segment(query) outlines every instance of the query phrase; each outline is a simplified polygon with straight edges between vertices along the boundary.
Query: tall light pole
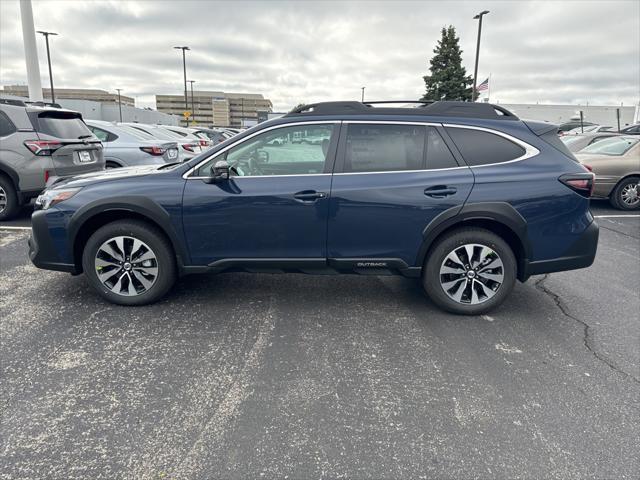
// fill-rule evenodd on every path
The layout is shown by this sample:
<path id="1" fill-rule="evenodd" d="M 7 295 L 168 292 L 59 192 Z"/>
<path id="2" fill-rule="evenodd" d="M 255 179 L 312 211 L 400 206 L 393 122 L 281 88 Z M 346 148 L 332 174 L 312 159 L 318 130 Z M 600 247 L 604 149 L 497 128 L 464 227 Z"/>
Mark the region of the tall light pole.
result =
<path id="1" fill-rule="evenodd" d="M 477 41 L 475 61 L 474 74 L 473 80 L 472 101 L 476 101 L 476 94 L 477 76 L 479 57 L 480 41 L 481 37 L 482 21 L 483 16 L 491 12 L 487 11 L 489 10 L 484 10 L 472 18 L 479 20 Z"/>
<path id="2" fill-rule="evenodd" d="M 31 0 L 20 0 L 20 7 L 22 28 L 27 74 L 29 98 L 32 101 L 43 101 L 43 97 L 38 60 L 35 31 L 33 19 Z"/>
<path id="3" fill-rule="evenodd" d="M 122 123 L 123 121 L 121 103 L 121 89 L 119 88 L 117 88 L 118 96 L 119 115 L 120 122 Z"/>
<path id="4" fill-rule="evenodd" d="M 183 62 L 184 84 L 185 111 L 188 111 L 188 107 L 187 86 L 186 63 L 186 51 L 191 49 L 187 46 L 175 46 L 174 49 L 178 49 L 182 50 Z M 187 116 L 186 122 L 187 128 L 189 125 L 189 120 Z"/>
<path id="5" fill-rule="evenodd" d="M 48 65 L 49 74 L 50 80 L 50 84 L 52 103 L 55 103 L 55 97 L 53 81 L 52 71 L 49 42 L 49 35 L 57 36 L 58 34 L 54 32 L 40 31 L 36 32 L 41 34 L 45 37 Z"/>
<path id="6" fill-rule="evenodd" d="M 364 103 L 364 94 L 366 86 L 365 88 L 364 86 L 362 87 L 361 88 L 362 93 L 361 98 L 361 102 Z"/>
<path id="7" fill-rule="evenodd" d="M 191 100 L 191 112 L 195 123 L 195 119 L 194 100 L 193 85 L 195 82 L 195 80 L 188 80 L 189 84 L 190 82 Z"/>

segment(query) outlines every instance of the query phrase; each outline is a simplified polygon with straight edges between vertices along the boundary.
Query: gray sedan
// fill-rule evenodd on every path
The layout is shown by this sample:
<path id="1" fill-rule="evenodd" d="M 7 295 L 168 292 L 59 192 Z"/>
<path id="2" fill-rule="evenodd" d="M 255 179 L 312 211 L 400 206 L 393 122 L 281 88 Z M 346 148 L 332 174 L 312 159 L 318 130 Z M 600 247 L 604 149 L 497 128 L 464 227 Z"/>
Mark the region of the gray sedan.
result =
<path id="1" fill-rule="evenodd" d="M 179 156 L 177 142 L 159 140 L 136 129 L 122 125 L 116 125 L 109 122 L 93 120 L 85 120 L 86 124 L 96 137 L 102 141 L 104 148 L 104 155 L 106 163 L 106 168 L 115 168 L 131 166 L 161 164 L 176 162 Z"/>

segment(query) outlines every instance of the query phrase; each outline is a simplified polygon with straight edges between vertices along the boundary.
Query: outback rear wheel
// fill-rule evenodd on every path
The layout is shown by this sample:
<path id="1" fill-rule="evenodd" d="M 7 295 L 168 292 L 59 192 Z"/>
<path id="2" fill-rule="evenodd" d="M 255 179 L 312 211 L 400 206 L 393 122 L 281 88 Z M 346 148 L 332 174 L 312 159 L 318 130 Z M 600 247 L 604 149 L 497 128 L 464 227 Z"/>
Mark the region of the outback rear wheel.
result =
<path id="1" fill-rule="evenodd" d="M 430 252 L 423 271 L 423 285 L 428 295 L 437 305 L 446 310 L 458 314 L 475 315 L 487 312 L 501 304 L 513 288 L 516 278 L 516 259 L 511 249 L 504 240 L 490 231 L 479 228 L 462 228 L 447 234 L 439 240 Z"/>
<path id="2" fill-rule="evenodd" d="M 610 199 L 611 202 L 614 207 L 623 210 L 634 210 L 640 208 L 640 177 L 630 177 L 621 181 L 615 188 L 611 194 Z"/>
<path id="3" fill-rule="evenodd" d="M 82 258 L 84 273 L 94 288 L 108 301 L 123 305 L 142 305 L 152 303 L 163 297 L 174 284 L 176 276 L 175 256 L 172 247 L 164 235 L 156 228 L 144 222 L 133 220 L 112 222 L 97 230 L 87 241 Z"/>
<path id="4" fill-rule="evenodd" d="M 16 216 L 20 208 L 17 193 L 12 181 L 3 175 L 0 175 L 0 220 L 8 220 Z"/>

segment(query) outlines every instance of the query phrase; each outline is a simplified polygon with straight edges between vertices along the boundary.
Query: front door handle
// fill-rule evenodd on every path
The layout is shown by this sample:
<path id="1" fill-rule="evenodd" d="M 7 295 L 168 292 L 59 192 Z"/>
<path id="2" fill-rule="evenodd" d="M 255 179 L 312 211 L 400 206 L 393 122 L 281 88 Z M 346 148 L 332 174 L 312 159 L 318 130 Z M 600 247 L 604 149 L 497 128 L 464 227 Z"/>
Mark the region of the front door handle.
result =
<path id="1" fill-rule="evenodd" d="M 294 198 L 298 201 L 304 203 L 315 203 L 319 199 L 326 198 L 327 194 L 323 192 L 318 192 L 314 190 L 304 190 L 294 194 Z"/>
<path id="2" fill-rule="evenodd" d="M 454 195 L 457 193 L 457 189 L 454 187 L 450 187 L 442 185 L 426 188 L 424 192 L 425 195 L 434 198 L 443 198 L 447 196 Z"/>

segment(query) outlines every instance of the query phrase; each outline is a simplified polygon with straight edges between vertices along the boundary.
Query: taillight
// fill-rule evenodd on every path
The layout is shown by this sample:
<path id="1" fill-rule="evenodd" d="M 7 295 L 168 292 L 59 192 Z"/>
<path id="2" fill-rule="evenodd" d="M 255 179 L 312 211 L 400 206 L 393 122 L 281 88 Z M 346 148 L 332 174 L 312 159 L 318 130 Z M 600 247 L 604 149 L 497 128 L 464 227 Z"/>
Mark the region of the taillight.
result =
<path id="1" fill-rule="evenodd" d="M 194 152 L 194 147 L 196 147 L 199 145 L 197 144 L 183 144 L 181 145 L 183 149 L 188 151 L 190 152 Z"/>
<path id="2" fill-rule="evenodd" d="M 50 177 L 50 173 L 49 170 L 45 170 L 44 173 L 44 180 L 45 184 L 47 183 Z"/>
<path id="3" fill-rule="evenodd" d="M 51 156 L 53 152 L 62 146 L 62 143 L 55 141 L 28 140 L 23 143 L 33 154 L 40 156 Z"/>
<path id="4" fill-rule="evenodd" d="M 581 165 L 585 168 L 590 172 L 593 172 L 593 170 L 591 166 L 589 165 L 583 164 Z"/>
<path id="5" fill-rule="evenodd" d="M 160 156 L 164 154 L 166 150 L 160 147 L 154 146 L 150 146 L 152 147 L 140 147 L 140 151 L 141 150 L 151 155 L 156 156 Z"/>
<path id="6" fill-rule="evenodd" d="M 211 142 L 205 139 L 200 139 L 199 142 L 201 147 L 207 147 L 209 146 Z"/>
<path id="7" fill-rule="evenodd" d="M 576 174 L 567 174 L 560 176 L 558 180 L 577 193 L 587 198 L 591 197 L 593 193 L 595 176 L 593 173 L 580 173 Z"/>

